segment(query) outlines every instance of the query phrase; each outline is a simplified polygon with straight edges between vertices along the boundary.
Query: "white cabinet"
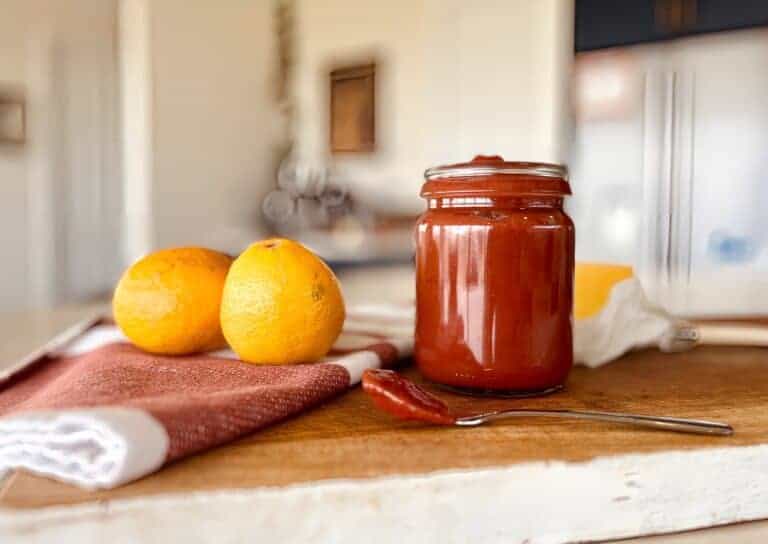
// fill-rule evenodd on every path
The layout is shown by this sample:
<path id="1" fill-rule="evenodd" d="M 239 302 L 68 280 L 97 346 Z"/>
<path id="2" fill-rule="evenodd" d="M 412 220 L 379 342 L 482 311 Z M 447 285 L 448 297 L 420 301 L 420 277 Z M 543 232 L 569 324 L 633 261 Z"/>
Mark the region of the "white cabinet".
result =
<path id="1" fill-rule="evenodd" d="M 768 30 L 750 30 L 690 38 L 658 45 L 648 45 L 579 54 L 573 95 L 577 114 L 570 165 L 574 191 L 571 212 L 577 223 L 577 259 L 628 263 L 634 265 L 653 298 L 671 311 L 683 314 L 755 314 L 768 312 L 768 102 Z"/>

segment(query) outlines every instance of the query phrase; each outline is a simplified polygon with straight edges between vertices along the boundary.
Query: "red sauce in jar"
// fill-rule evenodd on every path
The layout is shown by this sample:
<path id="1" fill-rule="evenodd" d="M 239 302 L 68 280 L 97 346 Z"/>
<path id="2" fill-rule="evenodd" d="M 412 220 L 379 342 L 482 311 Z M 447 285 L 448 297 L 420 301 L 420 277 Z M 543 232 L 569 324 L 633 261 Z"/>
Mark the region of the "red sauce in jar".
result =
<path id="1" fill-rule="evenodd" d="M 563 198 L 571 193 L 564 167 L 549 164 L 505 162 L 501 157 L 480 157 L 468 163 L 428 169 L 421 194 L 428 200 L 428 209 L 417 222 L 416 284 L 417 304 L 415 359 L 422 374 L 429 380 L 468 392 L 519 395 L 542 393 L 562 387 L 573 363 L 572 328 L 574 250 L 574 225 L 563 209 Z"/>

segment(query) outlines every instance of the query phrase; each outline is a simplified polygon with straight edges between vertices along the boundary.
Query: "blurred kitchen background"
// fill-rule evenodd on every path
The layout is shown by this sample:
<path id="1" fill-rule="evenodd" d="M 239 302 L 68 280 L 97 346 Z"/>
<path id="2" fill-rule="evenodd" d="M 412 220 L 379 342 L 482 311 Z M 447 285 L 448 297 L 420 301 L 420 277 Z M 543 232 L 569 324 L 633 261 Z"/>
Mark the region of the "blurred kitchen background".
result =
<path id="1" fill-rule="evenodd" d="M 412 297 L 412 224 L 424 205 L 418 195 L 424 169 L 432 165 L 470 160 L 476 154 L 502 154 L 506 159 L 568 163 L 574 195 L 568 206 L 577 226 L 577 259 L 633 264 L 654 301 L 679 314 L 767 315 L 768 311 L 768 1 L 759 0 L 139 0 L 0 0 L 0 312 L 10 312 L 106 298 L 123 267 L 151 249 L 176 245 L 204 245 L 237 254 L 251 241 L 274 234 L 298 238 L 337 268 L 348 292 L 377 301 Z"/>

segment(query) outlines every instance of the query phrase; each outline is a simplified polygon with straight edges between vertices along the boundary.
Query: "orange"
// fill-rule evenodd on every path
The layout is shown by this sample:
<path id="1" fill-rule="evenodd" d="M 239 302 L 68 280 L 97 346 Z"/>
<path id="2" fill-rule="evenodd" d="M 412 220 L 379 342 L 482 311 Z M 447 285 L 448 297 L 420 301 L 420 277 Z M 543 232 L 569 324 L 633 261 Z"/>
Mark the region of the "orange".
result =
<path id="1" fill-rule="evenodd" d="M 576 319 L 586 318 L 597 314 L 607 302 L 612 288 L 617 283 L 633 276 L 633 270 L 630 266 L 578 262 L 575 269 L 575 294 L 574 315 Z"/>
<path id="2" fill-rule="evenodd" d="M 113 298 L 113 312 L 116 323 L 127 337 L 138 347 L 151 353 L 178 355 L 209 351 L 222 348 L 226 345 L 219 322 L 220 305 L 225 279 L 233 258 L 212 250 L 196 247 L 184 247 L 161 250 L 142 258 L 125 271 L 116 287 Z"/>
<path id="3" fill-rule="evenodd" d="M 253 244 L 240 255 L 232 265 L 225 284 L 221 309 L 222 330 L 229 344 L 243 361 L 262 364 L 287 364 L 315 362 L 327 353 L 340 333 L 345 317 L 345 307 L 339 283 L 332 271 L 321 259 L 298 242 L 284 239 L 267 239 Z"/>

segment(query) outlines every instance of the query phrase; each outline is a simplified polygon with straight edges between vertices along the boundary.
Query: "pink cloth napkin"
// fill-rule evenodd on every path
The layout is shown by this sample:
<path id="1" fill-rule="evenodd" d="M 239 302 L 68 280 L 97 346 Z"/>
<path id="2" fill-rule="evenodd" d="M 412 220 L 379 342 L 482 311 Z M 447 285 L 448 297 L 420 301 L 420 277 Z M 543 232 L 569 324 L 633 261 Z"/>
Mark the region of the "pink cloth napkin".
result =
<path id="1" fill-rule="evenodd" d="M 389 336 L 361 331 L 366 325 L 350 321 L 326 361 L 317 364 L 286 366 L 251 365 L 237 360 L 232 352 L 219 352 L 196 356 L 172 357 L 148 354 L 127 343 L 115 325 L 96 324 L 57 353 L 45 357 L 0 385 L 0 471 L 19 467 L 89 488 L 111 488 L 151 473 L 164 464 L 232 440 L 315 407 L 358 383 L 364 369 L 390 366 L 411 354 L 412 342 L 409 336 Z"/>

